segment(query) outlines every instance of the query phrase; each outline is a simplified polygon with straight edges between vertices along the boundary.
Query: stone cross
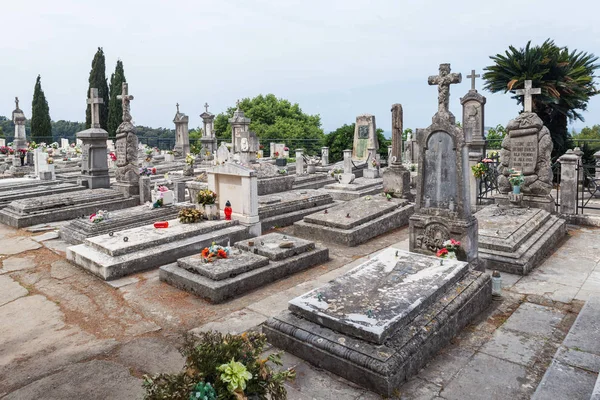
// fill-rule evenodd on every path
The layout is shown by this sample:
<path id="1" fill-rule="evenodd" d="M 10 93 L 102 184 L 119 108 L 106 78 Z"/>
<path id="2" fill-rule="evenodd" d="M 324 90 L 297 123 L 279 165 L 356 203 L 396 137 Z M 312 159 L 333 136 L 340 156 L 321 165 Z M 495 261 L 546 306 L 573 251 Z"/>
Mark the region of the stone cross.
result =
<path id="1" fill-rule="evenodd" d="M 204 106 L 205 108 L 205 112 L 209 112 L 208 111 L 209 106 L 207 102 L 206 102 Z"/>
<path id="2" fill-rule="evenodd" d="M 449 64 L 440 64 L 439 69 L 439 76 L 430 76 L 428 79 L 428 85 L 438 85 L 438 113 L 449 113 L 449 96 L 450 92 L 449 90 L 450 84 L 456 84 L 462 82 L 462 74 L 450 73 L 451 69 Z"/>
<path id="3" fill-rule="evenodd" d="M 514 92 L 518 95 L 524 95 L 524 112 L 532 112 L 532 95 L 537 94 L 541 94 L 541 88 L 532 88 L 532 80 L 525 80 L 525 84 L 524 89 L 519 89 Z"/>
<path id="4" fill-rule="evenodd" d="M 122 85 L 122 93 L 121 95 L 117 95 L 117 99 L 122 100 L 123 116 L 123 121 L 130 122 L 131 122 L 130 105 L 130 101 L 134 99 L 134 96 L 128 94 L 128 85 L 125 81 Z"/>
<path id="5" fill-rule="evenodd" d="M 179 115 L 179 103 L 176 103 L 177 112 Z"/>
<path id="6" fill-rule="evenodd" d="M 90 88 L 90 98 L 87 100 L 87 104 L 91 105 L 91 128 L 100 128 L 100 104 L 103 104 L 103 98 L 99 97 L 97 88 Z"/>
<path id="7" fill-rule="evenodd" d="M 467 78 L 470 79 L 471 79 L 471 90 L 476 90 L 475 85 L 475 79 L 480 77 L 480 74 L 475 74 L 475 70 L 472 70 L 470 75 L 467 75 Z"/>
<path id="8" fill-rule="evenodd" d="M 19 101 L 18 97 L 15 97 L 16 110 L 17 109 L 19 109 Z"/>
<path id="9" fill-rule="evenodd" d="M 237 109 L 239 110 L 240 108 L 240 102 L 239 98 L 236 102 Z"/>

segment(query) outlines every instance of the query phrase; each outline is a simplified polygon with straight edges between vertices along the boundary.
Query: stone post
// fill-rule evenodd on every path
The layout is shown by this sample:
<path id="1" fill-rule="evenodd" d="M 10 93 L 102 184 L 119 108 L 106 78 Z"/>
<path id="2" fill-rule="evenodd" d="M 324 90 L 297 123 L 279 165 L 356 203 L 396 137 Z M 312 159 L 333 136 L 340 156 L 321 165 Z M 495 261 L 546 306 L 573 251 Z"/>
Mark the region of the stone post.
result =
<path id="1" fill-rule="evenodd" d="M 152 201 L 151 196 L 151 178 L 147 176 L 142 176 L 139 180 L 140 205 L 141 204 L 145 204 L 146 202 L 150 202 Z"/>
<path id="2" fill-rule="evenodd" d="M 176 143 L 174 149 L 175 154 L 185 157 L 186 155 L 190 153 L 189 130 L 189 117 L 183 113 L 179 112 L 179 104 L 177 104 L 177 112 L 175 116 L 173 121 L 176 127 Z"/>
<path id="3" fill-rule="evenodd" d="M 410 172 L 406 169 L 402 163 L 402 144 L 403 122 L 403 110 L 401 104 L 394 104 L 391 109 L 392 115 L 392 139 L 391 154 L 388 147 L 388 167 L 383 173 L 383 186 L 384 192 L 398 198 L 412 199 L 410 191 Z"/>
<path id="4" fill-rule="evenodd" d="M 560 213 L 568 215 L 572 215 L 577 213 L 577 202 L 576 204 L 578 186 L 577 177 L 577 169 L 579 158 L 572 150 L 568 150 L 565 154 L 558 159 L 561 165 L 560 201 Z"/>
<path id="5" fill-rule="evenodd" d="M 352 158 L 352 150 L 347 149 L 343 151 L 344 158 L 343 160 L 343 164 L 344 174 L 351 174 L 353 169 Z"/>
<path id="6" fill-rule="evenodd" d="M 321 165 L 324 166 L 328 166 L 329 164 L 329 147 L 322 147 L 321 152 Z"/>
<path id="7" fill-rule="evenodd" d="M 15 134 L 13 142 L 13 146 L 16 154 L 17 154 L 19 150 L 27 148 L 27 143 L 25 127 L 26 118 L 23 112 L 19 107 L 19 101 L 16 96 L 15 101 L 16 107 L 12 114 L 13 120 L 15 127 Z"/>
<path id="8" fill-rule="evenodd" d="M 274 158 L 275 147 L 275 143 L 274 142 L 270 142 L 270 148 L 269 146 L 270 151 L 269 154 L 270 158 Z"/>
<path id="9" fill-rule="evenodd" d="M 470 199 L 472 210 L 477 211 L 477 201 L 479 194 L 480 189 L 479 180 L 473 175 L 471 167 L 475 166 L 481 159 L 481 154 L 478 149 L 474 151 L 469 151 L 468 156 L 468 161 L 469 169 L 468 169 L 470 185 L 469 184 L 470 194 Z M 468 149 L 471 150 L 471 148 Z"/>
<path id="10" fill-rule="evenodd" d="M 583 186 L 583 183 L 585 175 L 583 172 L 583 160 L 584 152 L 578 147 L 573 148 L 573 152 L 578 158 L 578 167 L 580 170 L 579 176 L 579 180 L 578 184 Z"/>
<path id="11" fill-rule="evenodd" d="M 203 135 L 201 138 L 201 144 L 205 151 L 210 153 L 210 155 L 202 154 L 203 159 L 210 159 L 213 152 L 217 150 L 217 140 L 214 133 L 214 123 L 215 115 L 209 112 L 208 111 L 208 105 L 209 104 L 205 103 L 205 112 L 200 115 L 203 121 L 203 128 L 204 126 Z"/>
<path id="12" fill-rule="evenodd" d="M 377 153 L 375 147 L 370 147 L 367 149 L 368 155 L 367 169 L 363 171 L 363 177 L 371 179 L 379 178 L 379 169 L 377 165 L 373 166 L 373 161 L 377 162 Z"/>
<path id="13" fill-rule="evenodd" d="M 174 183 L 174 191 L 175 201 L 176 203 L 180 203 L 185 201 L 186 186 L 186 182 L 179 182 L 179 181 Z"/>
<path id="14" fill-rule="evenodd" d="M 388 165 L 392 163 L 393 161 L 398 159 L 393 157 L 396 157 L 392 155 L 393 151 L 393 147 L 392 146 L 388 146 L 387 153 Z"/>
<path id="15" fill-rule="evenodd" d="M 306 164 L 303 156 L 303 149 L 296 149 L 296 175 L 302 175 L 304 174 L 305 164 Z"/>
<path id="16" fill-rule="evenodd" d="M 596 161 L 595 164 L 595 178 L 600 179 L 600 151 L 599 151 L 594 154 L 594 156 Z"/>

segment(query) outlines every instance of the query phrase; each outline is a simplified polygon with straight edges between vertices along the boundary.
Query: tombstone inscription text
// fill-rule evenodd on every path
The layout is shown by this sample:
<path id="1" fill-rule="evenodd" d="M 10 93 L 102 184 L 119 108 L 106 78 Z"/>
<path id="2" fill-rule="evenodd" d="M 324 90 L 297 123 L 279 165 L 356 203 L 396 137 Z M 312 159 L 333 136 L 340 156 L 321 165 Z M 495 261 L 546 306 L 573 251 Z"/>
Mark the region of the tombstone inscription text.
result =
<path id="1" fill-rule="evenodd" d="M 423 193 L 426 207 L 441 208 L 448 208 L 449 203 L 456 201 L 457 192 L 456 171 L 456 165 L 457 161 L 452 138 L 448 133 L 442 131 L 432 132 L 427 142 L 427 146 L 424 159 L 424 180 Z"/>
<path id="2" fill-rule="evenodd" d="M 369 126 L 367 125 L 361 125 L 363 126 L 359 126 L 359 139 L 368 139 L 369 137 Z"/>
<path id="3" fill-rule="evenodd" d="M 512 138 L 511 145 L 512 152 L 510 162 L 510 168 L 514 170 L 523 172 L 526 175 L 534 173 L 536 168 L 538 152 L 538 139 L 536 134 Z"/>

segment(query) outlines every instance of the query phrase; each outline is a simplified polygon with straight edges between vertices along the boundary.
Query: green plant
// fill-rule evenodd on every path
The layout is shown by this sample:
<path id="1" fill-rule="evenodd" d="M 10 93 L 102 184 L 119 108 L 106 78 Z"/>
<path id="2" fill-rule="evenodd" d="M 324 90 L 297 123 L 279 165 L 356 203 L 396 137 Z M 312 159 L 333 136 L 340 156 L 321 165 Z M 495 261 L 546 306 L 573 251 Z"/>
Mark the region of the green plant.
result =
<path id="1" fill-rule="evenodd" d="M 516 172 L 513 170 L 509 170 L 510 175 L 509 180 L 508 178 L 509 182 L 512 186 L 521 186 L 524 182 L 524 177 L 521 172 Z"/>
<path id="2" fill-rule="evenodd" d="M 152 377 L 144 376 L 143 386 L 146 391 L 145 400 L 189 400 L 199 384 L 205 389 L 210 384 L 218 400 L 259 399 L 257 400 L 284 400 L 287 396 L 284 382 L 295 378 L 295 370 L 273 371 L 271 364 L 281 366 L 280 353 L 273 353 L 261 359 L 266 343 L 266 337 L 260 333 L 251 332 L 240 335 L 225 335 L 213 331 L 200 333 L 198 337 L 188 334 L 184 337 L 184 344 L 180 351 L 187 358 L 183 371 L 177 374 L 160 374 Z"/>
<path id="3" fill-rule="evenodd" d="M 217 198 L 217 194 L 214 192 L 208 189 L 203 189 L 199 191 L 197 195 L 197 199 L 198 203 L 204 205 L 208 205 L 215 204 Z"/>
<path id="4" fill-rule="evenodd" d="M 180 222 L 183 223 L 194 223 L 199 221 L 202 220 L 203 216 L 203 212 L 194 208 L 185 208 L 181 210 L 180 209 L 178 216 Z"/>
<path id="5" fill-rule="evenodd" d="M 416 170 L 416 164 L 411 164 L 409 169 L 410 169 L 411 172 L 415 172 Z"/>
<path id="6" fill-rule="evenodd" d="M 288 163 L 292 163 L 296 162 L 296 158 L 290 157 L 287 158 Z"/>
<path id="7" fill-rule="evenodd" d="M 486 163 L 482 162 L 478 162 L 478 163 L 472 166 L 471 167 L 474 177 L 479 179 L 485 176 L 489 169 L 489 167 Z"/>
<path id="8" fill-rule="evenodd" d="M 193 389 L 190 395 L 189 400 L 217 400 L 217 395 L 214 389 L 210 383 L 204 382 L 199 382 Z"/>

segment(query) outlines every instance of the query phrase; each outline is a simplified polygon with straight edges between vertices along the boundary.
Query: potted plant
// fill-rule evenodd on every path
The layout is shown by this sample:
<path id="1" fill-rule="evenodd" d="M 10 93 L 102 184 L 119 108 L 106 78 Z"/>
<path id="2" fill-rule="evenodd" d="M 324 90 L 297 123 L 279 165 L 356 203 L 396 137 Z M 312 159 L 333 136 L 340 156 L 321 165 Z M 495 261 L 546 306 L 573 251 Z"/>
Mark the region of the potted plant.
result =
<path id="1" fill-rule="evenodd" d="M 436 256 L 441 258 L 456 259 L 463 260 L 467 257 L 463 254 L 462 255 L 461 242 L 454 239 L 450 239 L 443 242 L 441 248 L 437 251 Z"/>
<path id="2" fill-rule="evenodd" d="M 219 219 L 219 214 L 218 209 L 216 205 L 217 194 L 209 189 L 204 189 L 199 191 L 197 196 L 198 204 L 202 206 L 205 214 L 208 220 L 215 220 Z"/>
<path id="3" fill-rule="evenodd" d="M 523 174 L 519 171 L 515 171 L 511 170 L 510 172 L 509 183 L 512 185 L 514 194 L 520 194 L 521 192 L 521 186 L 524 182 L 524 178 Z"/>
<path id="4" fill-rule="evenodd" d="M 274 152 L 274 155 L 276 159 L 276 165 L 280 167 L 286 166 L 287 164 L 287 159 L 285 158 L 280 158 L 280 153 L 278 152 Z"/>

